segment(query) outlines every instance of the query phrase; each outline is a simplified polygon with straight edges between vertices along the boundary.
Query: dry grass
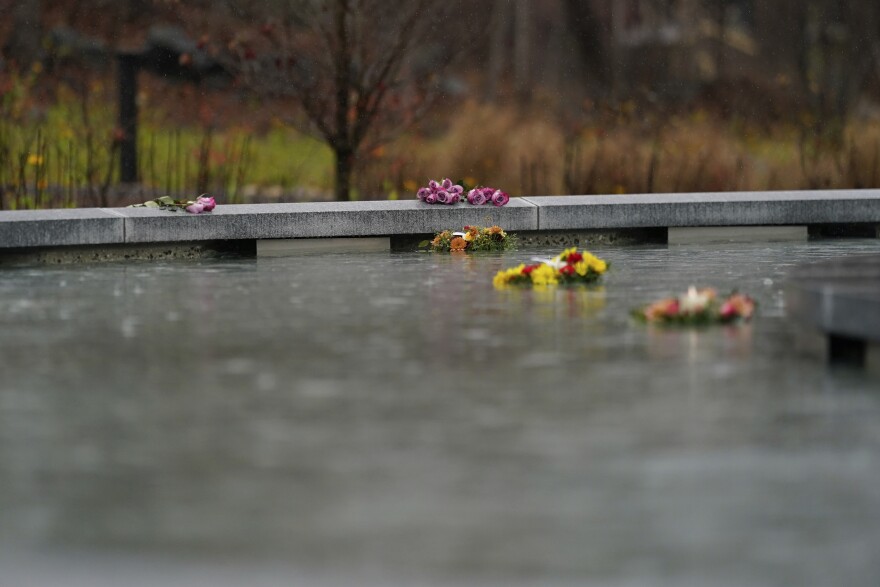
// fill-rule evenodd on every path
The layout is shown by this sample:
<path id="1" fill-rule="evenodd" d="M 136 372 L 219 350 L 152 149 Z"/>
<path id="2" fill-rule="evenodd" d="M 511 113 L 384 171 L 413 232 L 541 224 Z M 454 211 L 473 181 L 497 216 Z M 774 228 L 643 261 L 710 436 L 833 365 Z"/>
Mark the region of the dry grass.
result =
<path id="1" fill-rule="evenodd" d="M 818 137 L 807 127 L 780 126 L 768 132 L 708 118 L 701 113 L 665 120 L 662 124 L 647 125 L 637 120 L 588 125 L 573 135 L 552 120 L 523 115 L 511 108 L 498 108 L 470 103 L 455 116 L 447 131 L 436 137 L 408 136 L 369 156 L 360 174 L 362 192 L 382 198 L 390 192 L 395 197 L 411 197 L 416 188 L 430 178 L 445 177 L 501 187 L 516 195 L 658 193 L 803 189 L 880 188 L 880 126 L 879 122 L 853 121 L 836 137 Z"/>

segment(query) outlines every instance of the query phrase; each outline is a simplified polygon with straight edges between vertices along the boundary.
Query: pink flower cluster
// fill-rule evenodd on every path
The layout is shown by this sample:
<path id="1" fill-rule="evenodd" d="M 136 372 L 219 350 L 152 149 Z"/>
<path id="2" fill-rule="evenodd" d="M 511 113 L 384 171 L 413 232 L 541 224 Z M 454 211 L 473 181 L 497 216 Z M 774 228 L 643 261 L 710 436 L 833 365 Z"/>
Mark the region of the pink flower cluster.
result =
<path id="1" fill-rule="evenodd" d="M 196 201 L 186 206 L 185 211 L 195 214 L 212 211 L 216 205 L 214 197 L 204 195 L 198 197 Z"/>
<path id="2" fill-rule="evenodd" d="M 440 182 L 430 180 L 427 187 L 420 188 L 417 193 L 418 199 L 429 204 L 433 204 L 437 203 L 442 204 L 452 205 L 460 201 L 463 191 L 462 187 L 453 183 L 450 179 L 445 178 Z"/>
<path id="3" fill-rule="evenodd" d="M 449 178 L 445 178 L 441 181 L 430 180 L 427 186 L 419 189 L 417 195 L 419 200 L 429 204 L 437 203 L 451 205 L 458 203 L 463 197 L 463 187 L 453 183 Z M 491 203 L 496 206 L 502 206 L 508 203 L 510 199 L 509 194 L 498 189 L 487 187 L 478 187 L 469 191 L 466 197 L 467 202 L 473 205 L 483 205 Z"/>
<path id="4" fill-rule="evenodd" d="M 509 194 L 498 189 L 490 187 L 479 187 L 469 191 L 467 195 L 467 201 L 473 205 L 484 205 L 490 203 L 496 206 L 503 206 L 509 202 L 510 198 Z"/>

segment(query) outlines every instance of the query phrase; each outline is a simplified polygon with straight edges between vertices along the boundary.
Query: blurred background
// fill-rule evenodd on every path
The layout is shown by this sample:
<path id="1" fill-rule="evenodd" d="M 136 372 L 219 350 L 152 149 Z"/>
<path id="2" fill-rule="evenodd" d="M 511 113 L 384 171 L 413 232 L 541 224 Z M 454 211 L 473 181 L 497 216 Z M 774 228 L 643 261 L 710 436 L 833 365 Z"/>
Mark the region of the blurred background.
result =
<path id="1" fill-rule="evenodd" d="M 437 177 L 501 187 L 513 195 L 586 194 L 880 187 L 880 5 L 874 0 L 414 0 L 400 3 L 357 0 L 0 0 L 0 209 L 124 205 L 163 195 L 189 197 L 208 191 L 222 203 L 413 198 L 418 187 Z"/>

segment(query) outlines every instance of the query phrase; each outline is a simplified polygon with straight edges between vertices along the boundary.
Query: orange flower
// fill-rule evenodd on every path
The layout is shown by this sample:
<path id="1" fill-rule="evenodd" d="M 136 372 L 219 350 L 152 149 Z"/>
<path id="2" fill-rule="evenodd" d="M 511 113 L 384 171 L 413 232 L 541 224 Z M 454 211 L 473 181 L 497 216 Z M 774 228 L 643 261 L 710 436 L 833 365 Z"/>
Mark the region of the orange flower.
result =
<path id="1" fill-rule="evenodd" d="M 466 249 L 467 243 L 463 238 L 459 237 L 455 237 L 450 244 L 450 250 L 455 251 L 462 251 Z"/>
<path id="2" fill-rule="evenodd" d="M 644 309 L 644 316 L 649 321 L 657 321 L 666 317 L 673 317 L 677 315 L 679 311 L 679 304 L 677 298 L 669 298 L 654 302 Z"/>

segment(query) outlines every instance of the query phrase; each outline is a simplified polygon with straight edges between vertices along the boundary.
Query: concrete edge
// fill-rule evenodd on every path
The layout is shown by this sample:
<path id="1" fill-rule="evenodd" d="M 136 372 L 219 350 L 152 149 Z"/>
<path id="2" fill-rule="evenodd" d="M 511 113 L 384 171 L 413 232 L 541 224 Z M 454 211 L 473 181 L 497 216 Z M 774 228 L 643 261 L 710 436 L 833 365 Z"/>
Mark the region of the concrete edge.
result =
<path id="1" fill-rule="evenodd" d="M 807 226 L 809 236 L 856 236 L 876 238 L 880 235 L 880 189 L 806 192 L 768 192 L 599 196 L 532 196 L 515 198 L 505 207 L 457 205 L 453 206 L 426 205 L 415 200 L 281 204 L 220 205 L 213 213 L 199 215 L 142 208 L 106 208 L 0 212 L 0 250 L 127 243 L 132 244 L 202 241 L 359 237 L 400 237 L 430 233 L 471 224 L 498 224 L 514 232 L 663 231 L 673 228 Z M 757 233 L 744 240 L 763 240 Z M 768 235 L 789 233 L 769 230 Z M 729 230 L 724 238 L 731 239 Z"/>
<path id="2" fill-rule="evenodd" d="M 856 255 L 799 265 L 790 272 L 785 281 L 786 314 L 793 328 L 795 346 L 803 349 L 807 354 L 820 357 L 828 362 L 865 368 L 875 365 L 880 354 L 876 351 L 880 344 L 880 255 Z"/>

